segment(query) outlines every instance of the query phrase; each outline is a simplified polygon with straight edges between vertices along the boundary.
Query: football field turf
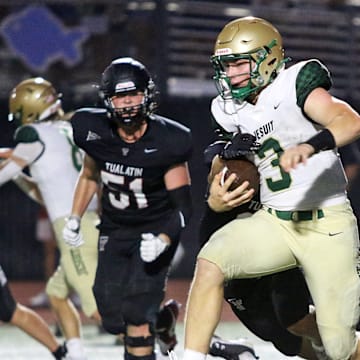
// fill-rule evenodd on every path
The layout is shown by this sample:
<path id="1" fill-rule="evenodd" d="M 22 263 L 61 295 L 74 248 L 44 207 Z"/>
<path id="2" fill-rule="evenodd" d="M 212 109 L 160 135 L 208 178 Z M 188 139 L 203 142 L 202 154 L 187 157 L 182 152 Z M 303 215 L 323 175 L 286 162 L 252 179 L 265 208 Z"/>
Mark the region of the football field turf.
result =
<path id="1" fill-rule="evenodd" d="M 49 360 L 53 359 L 48 350 L 34 340 L 18 329 L 8 325 L 2 324 L 0 327 L 0 360 Z M 115 344 L 115 336 L 104 334 L 99 334 L 97 327 L 93 325 L 85 325 L 83 332 L 84 343 L 89 360 L 123 360 L 123 347 Z M 254 344 L 256 353 L 261 360 L 281 360 L 290 358 L 283 355 L 277 351 L 268 343 L 262 341 L 255 337 L 244 328 L 240 323 L 234 322 L 221 322 L 217 330 L 217 334 L 227 339 L 235 339 L 239 337 L 246 337 Z M 183 328 L 183 321 L 177 324 L 177 332 L 179 341 L 179 345 L 174 349 L 178 360 L 182 360 Z M 160 354 L 157 358 L 163 360 L 168 359 Z M 294 360 L 299 359 L 298 357 L 290 357 Z M 216 360 L 221 358 L 212 358 Z"/>

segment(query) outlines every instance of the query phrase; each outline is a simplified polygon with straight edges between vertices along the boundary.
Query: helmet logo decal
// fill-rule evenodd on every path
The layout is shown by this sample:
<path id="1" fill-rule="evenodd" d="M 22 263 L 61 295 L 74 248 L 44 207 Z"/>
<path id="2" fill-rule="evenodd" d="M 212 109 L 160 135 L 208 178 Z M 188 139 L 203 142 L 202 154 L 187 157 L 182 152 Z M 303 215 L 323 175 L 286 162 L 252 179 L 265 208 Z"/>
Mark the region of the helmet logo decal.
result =
<path id="1" fill-rule="evenodd" d="M 218 56 L 230 54 L 232 54 L 232 49 L 228 48 L 219 48 L 221 49 L 218 49 L 215 51 L 215 55 Z"/>
<path id="2" fill-rule="evenodd" d="M 116 84 L 115 88 L 115 92 L 123 92 L 136 89 L 136 85 L 135 84 L 133 81 L 129 81 L 125 82 L 121 82 Z"/>

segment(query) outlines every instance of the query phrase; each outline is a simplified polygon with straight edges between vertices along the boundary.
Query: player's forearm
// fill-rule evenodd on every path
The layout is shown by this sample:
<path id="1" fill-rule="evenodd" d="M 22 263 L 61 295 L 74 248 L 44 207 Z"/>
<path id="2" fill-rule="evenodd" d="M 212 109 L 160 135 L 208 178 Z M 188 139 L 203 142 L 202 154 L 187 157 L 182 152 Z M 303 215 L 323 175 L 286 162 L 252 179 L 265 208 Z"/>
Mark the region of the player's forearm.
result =
<path id="1" fill-rule="evenodd" d="M 9 159 L 3 162 L 0 166 L 0 186 L 11 180 L 22 172 L 23 167 L 18 164 L 14 161 L 13 161 Z"/>
<path id="2" fill-rule="evenodd" d="M 80 176 L 77 183 L 74 194 L 72 210 L 71 211 L 71 215 L 75 216 L 82 217 L 86 210 L 91 200 L 98 189 L 98 185 L 96 181 L 85 177 Z"/>
<path id="3" fill-rule="evenodd" d="M 340 110 L 331 122 L 327 127 L 331 132 L 334 136 L 337 147 L 341 147 L 350 143 L 356 140 L 360 137 L 360 117 L 358 113 L 346 104 L 341 104 Z"/>

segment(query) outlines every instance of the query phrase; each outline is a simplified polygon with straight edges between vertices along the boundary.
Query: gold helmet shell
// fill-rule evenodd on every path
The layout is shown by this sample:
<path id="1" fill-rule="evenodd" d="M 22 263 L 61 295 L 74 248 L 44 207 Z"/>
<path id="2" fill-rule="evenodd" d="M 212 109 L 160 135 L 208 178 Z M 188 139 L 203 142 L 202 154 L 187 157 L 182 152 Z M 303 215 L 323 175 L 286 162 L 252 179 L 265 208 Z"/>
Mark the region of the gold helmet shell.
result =
<path id="1" fill-rule="evenodd" d="M 11 121 L 15 120 L 18 125 L 23 125 L 46 120 L 51 116 L 55 114 L 62 116 L 63 112 L 60 98 L 61 94 L 59 95 L 51 83 L 41 77 L 36 77 L 34 78 L 30 78 L 21 82 L 11 91 L 9 99 L 9 120 Z"/>
<path id="2" fill-rule="evenodd" d="M 231 92 L 233 97 L 243 100 L 250 94 L 257 91 L 271 82 L 276 76 L 278 72 L 283 66 L 284 62 L 284 52 L 281 35 L 275 27 L 269 22 L 260 18 L 250 16 L 236 19 L 225 25 L 217 37 L 214 49 L 214 55 L 210 58 L 216 73 L 215 80 L 224 79 L 224 68 L 222 64 L 227 61 L 235 61 L 238 59 L 248 59 L 254 64 L 251 69 L 250 77 L 250 81 L 243 95 L 241 90 L 233 92 L 230 88 L 227 93 Z"/>

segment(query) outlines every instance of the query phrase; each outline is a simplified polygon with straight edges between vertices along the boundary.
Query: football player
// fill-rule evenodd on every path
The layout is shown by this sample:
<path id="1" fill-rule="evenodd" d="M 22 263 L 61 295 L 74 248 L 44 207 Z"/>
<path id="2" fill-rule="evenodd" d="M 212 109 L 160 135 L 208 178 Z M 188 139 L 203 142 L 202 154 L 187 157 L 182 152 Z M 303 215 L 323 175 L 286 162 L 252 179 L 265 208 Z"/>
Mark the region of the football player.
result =
<path id="1" fill-rule="evenodd" d="M 127 57 L 114 60 L 103 72 L 99 89 L 105 108 L 84 108 L 76 111 L 71 120 L 75 143 L 86 153 L 75 191 L 71 215 L 63 231 L 64 240 L 75 248 L 83 246 L 81 219 L 88 203 L 101 185 L 101 214 L 98 265 L 93 289 L 104 329 L 113 334 L 118 334 L 125 327 L 125 358 L 129 360 L 148 360 L 155 359 L 154 346 L 155 322 L 163 297 L 170 264 L 178 244 L 182 229 L 187 225 L 191 212 L 190 181 L 188 162 L 192 149 L 191 131 L 174 121 L 155 114 L 155 85 L 146 67 L 137 60 Z"/>
<path id="2" fill-rule="evenodd" d="M 293 356 L 297 355 L 307 359 L 327 359 L 321 341 L 315 320 L 315 313 L 311 309 L 310 295 L 303 276 L 298 267 L 290 270 L 275 274 L 251 279 L 234 279 L 227 281 L 224 285 L 224 297 L 234 313 L 245 326 L 258 337 L 266 341 L 271 341 L 277 350 L 288 356 Z M 226 140 L 217 140 L 205 149 L 205 162 L 211 169 L 208 176 L 209 186 L 209 193 L 204 214 L 201 220 L 199 241 L 202 247 L 214 232 L 238 216 L 250 216 L 261 208 L 259 192 L 248 202 L 238 206 L 241 202 L 242 189 L 232 192 L 228 189 L 230 182 L 221 182 L 223 164 L 217 155 L 223 151 Z M 249 356 L 256 358 L 254 349 L 242 339 L 229 341 L 216 337 L 211 340 L 210 354 L 223 357 L 229 360 L 235 360 L 247 351 Z"/>
<path id="3" fill-rule="evenodd" d="M 44 320 L 37 313 L 21 304 L 15 300 L 10 290 L 6 276 L 1 266 L 0 267 L 0 320 L 6 323 L 9 323 L 16 326 L 41 343 L 49 349 L 56 360 L 64 360 L 67 352 L 66 349 L 66 345 L 60 345 L 48 326 Z"/>
<path id="4" fill-rule="evenodd" d="M 17 128 L 14 137 L 16 145 L 10 157 L 0 164 L 0 185 L 12 179 L 31 197 L 45 206 L 52 224 L 60 254 L 59 266 L 47 282 L 46 290 L 52 308 L 56 314 L 65 338 L 70 358 L 80 360 L 86 359 L 85 351 L 81 341 L 80 317 L 77 310 L 69 298 L 73 290 L 79 295 L 84 313 L 89 317 L 100 320 L 92 290 L 97 262 L 97 230 L 95 226 L 98 220 L 96 198 L 92 199 L 83 218 L 83 230 L 87 239 L 86 246 L 77 249 L 68 247 L 62 239 L 62 229 L 71 206 L 73 191 L 82 162 L 82 154 L 72 141 L 72 129 L 62 108 L 61 97 L 51 83 L 42 78 L 38 77 L 25 80 L 18 84 L 11 92 L 9 100 L 9 120 L 16 122 Z M 22 172 L 26 167 L 32 177 L 27 176 Z"/>
<path id="5" fill-rule="evenodd" d="M 273 25 L 261 18 L 247 17 L 234 20 L 225 26 L 218 36 L 212 61 L 216 73 L 215 78 L 220 94 L 212 101 L 212 113 L 220 127 L 235 135 L 228 149 L 234 145 L 231 151 L 222 154 L 224 158 L 236 158 L 236 134 L 250 133 L 260 146 L 252 158 L 259 170 L 261 179 L 260 194 L 263 207 L 250 217 L 235 219 L 214 233 L 198 255 L 197 265 L 187 304 L 185 338 L 185 360 L 204 360 L 208 351 L 211 337 L 218 321 L 222 302 L 224 281 L 236 278 L 252 278 L 267 275 L 301 266 L 316 309 L 316 319 L 326 353 L 332 359 L 360 359 L 360 349 L 355 329 L 359 314 L 359 302 L 360 284 L 356 269 L 358 246 L 358 234 L 356 220 L 346 195 L 346 178 L 336 148 L 356 140 L 360 135 L 360 116 L 350 105 L 330 95 L 331 80 L 329 72 L 323 64 L 314 59 L 300 62 L 286 69 L 281 36 Z M 243 201 L 249 201 L 254 194 L 250 190 L 243 193 Z M 248 185 L 245 181 L 242 190 Z"/>

